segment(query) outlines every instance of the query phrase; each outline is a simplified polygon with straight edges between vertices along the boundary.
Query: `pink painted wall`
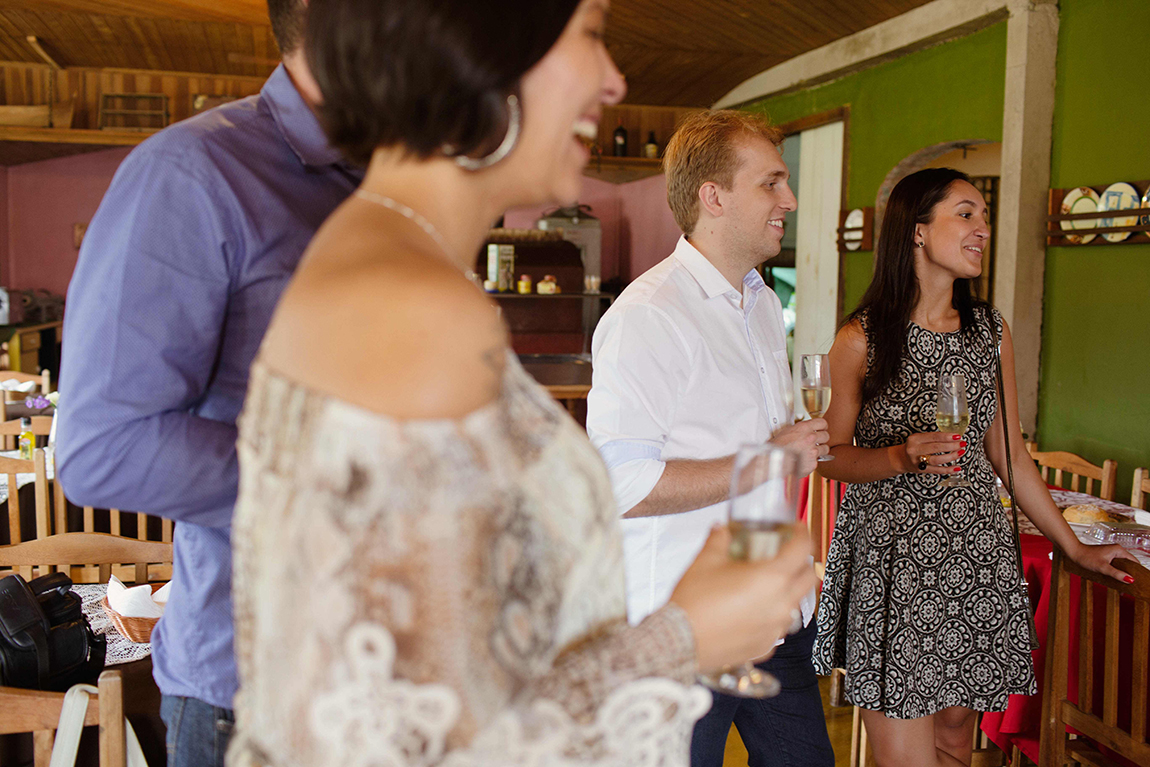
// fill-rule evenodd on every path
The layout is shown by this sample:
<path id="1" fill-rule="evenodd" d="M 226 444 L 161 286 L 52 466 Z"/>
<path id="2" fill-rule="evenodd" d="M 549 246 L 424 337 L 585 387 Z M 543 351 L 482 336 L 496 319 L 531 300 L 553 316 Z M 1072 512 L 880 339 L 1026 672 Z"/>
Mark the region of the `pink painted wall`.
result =
<path id="1" fill-rule="evenodd" d="M 621 191 L 620 253 L 624 262 L 620 264 L 620 272 L 632 280 L 663 260 L 673 251 L 682 232 L 675 222 L 667 202 L 665 177 L 661 174 L 649 178 L 623 185 Z"/>
<path id="2" fill-rule="evenodd" d="M 73 243 L 73 224 L 90 222 L 117 168 L 130 149 L 108 150 L 9 167 L 4 188 L 7 194 L 7 212 L 6 253 L 0 251 L 4 263 L 3 284 L 17 288 L 44 288 L 59 294 L 65 294 L 79 254 Z"/>
<path id="3" fill-rule="evenodd" d="M 667 205 L 665 178 L 660 175 L 618 186 L 591 178 L 584 178 L 580 203 L 591 206 L 593 215 L 599 219 L 603 235 L 601 254 L 602 278 L 607 280 L 620 275 L 628 282 L 670 254 L 680 234 Z M 505 215 L 505 226 L 513 228 L 534 228 L 536 220 L 555 206 L 539 206 L 512 210 Z"/>
<path id="4" fill-rule="evenodd" d="M 74 223 L 87 223 L 91 219 L 128 149 L 116 149 L 0 169 L 0 284 L 18 288 L 44 288 L 60 294 L 65 294 L 78 256 L 72 236 Z M 667 207 L 665 179 L 661 175 L 621 185 L 585 178 L 581 202 L 590 205 L 602 228 L 602 274 L 604 281 L 620 275 L 628 282 L 667 256 L 673 249 L 680 232 Z M 541 206 L 508 211 L 504 222 L 510 228 L 533 228 L 537 219 L 554 206 Z"/>

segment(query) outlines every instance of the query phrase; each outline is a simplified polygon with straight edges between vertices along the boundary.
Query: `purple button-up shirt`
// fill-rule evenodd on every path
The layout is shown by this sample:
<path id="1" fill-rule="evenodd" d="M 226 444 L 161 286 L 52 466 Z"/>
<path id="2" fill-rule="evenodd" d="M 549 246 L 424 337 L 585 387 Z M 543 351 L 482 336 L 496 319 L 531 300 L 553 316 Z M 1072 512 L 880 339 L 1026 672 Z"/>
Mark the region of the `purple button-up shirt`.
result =
<path id="1" fill-rule="evenodd" d="M 233 646 L 230 527 L 238 483 L 235 423 L 246 393 L 249 369 L 279 298 L 316 229 L 360 181 L 360 173 L 343 164 L 281 65 L 258 94 L 185 120 L 145 141 L 124 160 L 86 233 L 67 298 L 57 453 L 58 474 L 70 499 L 78 504 L 140 511 L 176 520 L 173 584 L 165 615 L 153 633 L 155 679 L 164 694 L 192 697 L 230 709 L 237 686 Z"/>

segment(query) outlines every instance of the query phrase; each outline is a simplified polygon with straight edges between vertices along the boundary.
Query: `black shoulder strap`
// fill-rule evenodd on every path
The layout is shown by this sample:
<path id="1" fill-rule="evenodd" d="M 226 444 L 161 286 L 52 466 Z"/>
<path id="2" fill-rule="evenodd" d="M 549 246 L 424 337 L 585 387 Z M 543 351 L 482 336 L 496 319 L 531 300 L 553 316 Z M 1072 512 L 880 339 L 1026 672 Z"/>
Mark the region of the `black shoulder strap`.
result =
<path id="1" fill-rule="evenodd" d="M 1002 332 L 996 328 L 997 343 L 993 344 L 996 370 L 997 394 L 1003 432 L 1007 473 L 1007 489 L 1011 502 L 1015 546 L 1016 564 L 1024 597 L 1029 598 L 1028 586 L 1023 565 L 1019 524 L 1018 520 L 1019 506 L 1015 493 L 1012 456 L 1009 433 L 1010 427 L 1006 404 L 1001 354 Z M 1037 649 L 1039 645 L 1036 627 L 1028 605 L 1027 614 L 1031 649 Z M 988 311 L 988 315 L 993 323 L 993 313 Z"/>

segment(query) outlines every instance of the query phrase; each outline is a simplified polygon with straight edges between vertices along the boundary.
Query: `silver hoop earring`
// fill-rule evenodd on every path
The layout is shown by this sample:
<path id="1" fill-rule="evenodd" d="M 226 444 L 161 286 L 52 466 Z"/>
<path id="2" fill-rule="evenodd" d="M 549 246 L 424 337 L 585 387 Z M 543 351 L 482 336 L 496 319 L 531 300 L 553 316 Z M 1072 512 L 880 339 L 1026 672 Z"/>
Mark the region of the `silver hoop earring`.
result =
<path id="1" fill-rule="evenodd" d="M 494 151 L 487 155 L 477 159 L 462 155 L 453 156 L 453 160 L 462 168 L 469 171 L 478 171 L 489 167 L 503 160 L 513 149 L 516 144 L 520 130 L 521 116 L 518 98 L 512 94 L 507 97 L 508 112 L 509 114 L 507 131 L 502 141 Z M 450 152 L 445 147 L 445 153 L 450 154 Z"/>

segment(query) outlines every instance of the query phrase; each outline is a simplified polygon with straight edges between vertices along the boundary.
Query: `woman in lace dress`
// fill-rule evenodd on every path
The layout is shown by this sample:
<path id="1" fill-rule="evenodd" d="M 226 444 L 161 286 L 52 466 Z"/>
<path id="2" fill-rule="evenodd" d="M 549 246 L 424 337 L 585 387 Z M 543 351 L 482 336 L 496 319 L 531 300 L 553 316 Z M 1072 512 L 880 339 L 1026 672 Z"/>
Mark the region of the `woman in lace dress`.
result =
<path id="1" fill-rule="evenodd" d="M 726 557 L 726 532 L 716 531 L 665 607 L 636 627 L 627 627 L 618 517 L 606 471 L 582 431 L 519 366 L 493 303 L 466 277 L 491 223 L 512 206 L 575 202 L 602 106 L 621 100 L 625 87 L 602 42 L 607 0 L 506 0 L 497 4 L 455 0 L 311 0 L 307 31 L 310 62 L 325 101 L 320 116 L 334 143 L 368 168 L 361 187 L 318 232 L 278 308 L 253 371 L 240 430 L 241 489 L 234 522 L 236 642 L 241 681 L 232 765 L 686 765 L 693 723 L 709 707 L 710 693 L 692 684 L 697 672 L 763 655 L 789 626 L 791 612 L 814 581 L 802 535 L 771 562 L 733 563 Z"/>
<path id="2" fill-rule="evenodd" d="M 878 765 L 970 765 L 975 711 L 1005 710 L 1008 695 L 1035 693 L 1025 600 L 1016 567 L 1013 530 L 996 492 L 995 475 L 1006 477 L 1006 453 L 1002 429 L 1008 426 L 1018 501 L 1035 525 L 1077 562 L 1093 570 L 1125 579 L 1109 561 L 1128 554 L 1118 547 L 1085 546 L 1078 541 L 1059 513 L 1026 450 L 1020 433 L 1011 335 L 998 310 L 972 296 L 971 281 L 979 276 L 990 233 L 984 199 L 964 174 L 948 169 L 930 169 L 906 177 L 891 192 L 876 253 L 876 275 L 860 305 L 841 330 L 830 353 L 833 393 L 828 419 L 834 460 L 820 469 L 825 475 L 848 483 L 831 544 L 819 611 L 815 663 L 821 674 L 844 667 L 846 699 L 860 707 Z M 969 395 L 970 425 L 962 436 L 940 433 L 933 427 L 939 375 L 963 374 Z M 1006 419 L 998 408 L 994 349 L 1001 339 Z M 940 487 L 941 475 L 965 475 L 971 487 Z"/>

